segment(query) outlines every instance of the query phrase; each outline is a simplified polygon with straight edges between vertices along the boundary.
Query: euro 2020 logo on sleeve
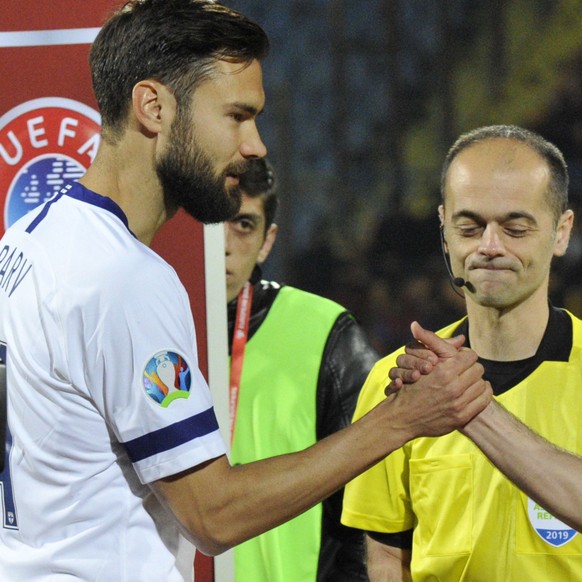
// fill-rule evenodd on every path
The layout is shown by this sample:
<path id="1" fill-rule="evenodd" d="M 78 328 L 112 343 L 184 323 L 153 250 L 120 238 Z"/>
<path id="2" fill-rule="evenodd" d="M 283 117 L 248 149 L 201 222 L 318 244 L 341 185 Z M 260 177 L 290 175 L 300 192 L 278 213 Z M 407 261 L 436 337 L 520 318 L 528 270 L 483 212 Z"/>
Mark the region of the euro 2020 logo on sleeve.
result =
<path id="1" fill-rule="evenodd" d="M 12 109 L 0 117 L 0 196 L 6 193 L 4 204 L 4 229 L 8 227 L 25 214 L 51 198 L 59 191 L 67 180 L 75 180 L 81 177 L 95 157 L 100 142 L 100 116 L 97 111 L 82 103 L 70 99 L 55 97 L 46 97 L 25 102 Z"/>
<path id="2" fill-rule="evenodd" d="M 162 351 L 157 353 L 150 359 L 145 368 L 143 375 L 143 381 L 146 394 L 154 401 L 163 407 L 167 407 L 175 400 L 181 398 L 188 398 L 190 394 L 191 380 L 191 374 L 189 366 L 185 359 L 178 353 L 171 351 Z"/>

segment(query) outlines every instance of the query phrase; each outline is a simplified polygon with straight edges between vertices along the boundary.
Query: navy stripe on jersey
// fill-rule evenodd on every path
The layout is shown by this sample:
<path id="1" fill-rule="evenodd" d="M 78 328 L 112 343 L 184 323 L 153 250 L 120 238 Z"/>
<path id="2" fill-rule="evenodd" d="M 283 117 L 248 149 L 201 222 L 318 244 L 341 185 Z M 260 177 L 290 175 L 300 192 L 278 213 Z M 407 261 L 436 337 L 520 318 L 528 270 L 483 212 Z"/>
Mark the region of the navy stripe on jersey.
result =
<path id="1" fill-rule="evenodd" d="M 45 204 L 41 211 L 33 221 L 29 225 L 26 229 L 26 232 L 30 234 L 46 216 L 49 210 L 51 205 L 59 200 L 67 191 L 63 189 L 52 199 L 45 203 Z"/>
<path id="2" fill-rule="evenodd" d="M 35 219 L 25 231 L 30 234 L 46 216 L 52 204 L 56 202 L 64 195 L 70 196 L 72 198 L 94 205 L 110 212 L 120 219 L 130 233 L 134 236 L 129 227 L 128 220 L 122 209 L 110 198 L 98 194 L 86 188 L 77 182 L 72 182 L 63 187 L 59 193 L 52 199 L 47 202 L 44 207 Z"/>
<path id="3" fill-rule="evenodd" d="M 126 448 L 130 460 L 134 463 L 176 447 L 195 439 L 209 434 L 219 429 L 213 407 L 186 419 L 121 444 Z"/>

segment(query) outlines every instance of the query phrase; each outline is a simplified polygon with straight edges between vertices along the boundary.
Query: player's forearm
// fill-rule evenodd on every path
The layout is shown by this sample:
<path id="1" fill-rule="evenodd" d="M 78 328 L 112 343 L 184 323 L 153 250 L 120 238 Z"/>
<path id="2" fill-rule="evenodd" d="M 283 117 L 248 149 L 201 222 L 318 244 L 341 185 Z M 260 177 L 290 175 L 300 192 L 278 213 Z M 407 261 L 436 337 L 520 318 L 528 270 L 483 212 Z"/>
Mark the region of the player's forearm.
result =
<path id="1" fill-rule="evenodd" d="M 413 438 L 420 436 L 439 436 L 464 425 L 487 405 L 491 397 L 490 388 L 481 378 L 483 368 L 476 363 L 476 354 L 466 351 L 445 362 L 430 375 L 390 396 L 354 424 L 320 441 L 308 450 L 231 468 L 224 457 L 181 475 L 158 481 L 152 487 L 171 509 L 198 547 L 206 553 L 219 553 L 290 519 L 332 494 L 346 483 Z"/>
<path id="2" fill-rule="evenodd" d="M 408 422 L 403 422 L 401 408 L 392 396 L 391 402 L 385 401 L 358 422 L 320 441 L 313 446 L 300 452 L 231 467 L 224 456 L 186 474 L 164 479 L 152 484 L 152 488 L 178 519 L 186 536 L 204 553 L 215 555 L 266 531 L 296 516 L 326 498 L 354 477 L 371 466 L 415 436 L 411 413 Z"/>
<path id="3" fill-rule="evenodd" d="M 465 352 L 445 363 L 429 377 L 425 377 L 415 384 L 403 387 L 397 394 L 391 395 L 354 424 L 320 441 L 312 447 L 302 452 L 233 468 L 235 490 L 245 493 L 241 504 L 228 503 L 225 523 L 238 524 L 238 531 L 232 530 L 233 536 L 229 543 L 236 544 L 288 520 L 327 497 L 346 483 L 412 439 L 422 435 L 439 436 L 464 425 L 487 405 L 491 396 L 490 388 L 481 378 L 482 368 L 475 363 L 476 354 Z"/>
<path id="4" fill-rule="evenodd" d="M 355 424 L 319 442 L 312 447 L 300 452 L 233 467 L 228 482 L 232 492 L 225 491 L 224 499 L 230 499 L 221 509 L 222 521 L 230 537 L 223 542 L 230 547 L 274 527 L 296 516 L 324 499 L 339 489 L 347 482 L 414 437 L 415 430 L 411 423 L 398 426 L 397 407 L 394 403 L 385 402 Z M 215 520 L 218 513 L 213 511 Z"/>
<path id="5" fill-rule="evenodd" d="M 579 531 L 582 531 L 582 458 L 559 449 L 532 431 L 497 403 L 492 402 L 486 409 L 466 426 L 463 431 L 506 476 L 528 495 L 555 516 Z"/>

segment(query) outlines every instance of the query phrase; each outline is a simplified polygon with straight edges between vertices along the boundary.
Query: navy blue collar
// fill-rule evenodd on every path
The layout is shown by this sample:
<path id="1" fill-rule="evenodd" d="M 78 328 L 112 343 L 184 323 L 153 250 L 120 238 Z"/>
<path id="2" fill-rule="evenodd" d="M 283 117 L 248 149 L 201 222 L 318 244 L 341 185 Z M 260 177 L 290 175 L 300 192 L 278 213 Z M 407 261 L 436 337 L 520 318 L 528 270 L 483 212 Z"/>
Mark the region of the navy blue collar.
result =
<path id="1" fill-rule="evenodd" d="M 127 217 L 120 207 L 112 199 L 98 194 L 86 188 L 78 182 L 69 182 L 63 187 L 55 197 L 46 202 L 42 210 L 30 224 L 26 229 L 26 233 L 31 233 L 46 216 L 50 210 L 51 206 L 64 196 L 68 196 L 81 201 L 104 209 L 110 212 L 120 219 L 132 236 L 137 239 L 135 235 L 129 228 Z"/>
<path id="2" fill-rule="evenodd" d="M 119 205 L 110 198 L 98 194 L 88 189 L 78 182 L 72 182 L 63 188 L 62 193 L 73 198 L 104 209 L 112 213 L 120 219 L 131 234 L 135 237 L 131 230 L 130 230 L 127 217 Z"/>

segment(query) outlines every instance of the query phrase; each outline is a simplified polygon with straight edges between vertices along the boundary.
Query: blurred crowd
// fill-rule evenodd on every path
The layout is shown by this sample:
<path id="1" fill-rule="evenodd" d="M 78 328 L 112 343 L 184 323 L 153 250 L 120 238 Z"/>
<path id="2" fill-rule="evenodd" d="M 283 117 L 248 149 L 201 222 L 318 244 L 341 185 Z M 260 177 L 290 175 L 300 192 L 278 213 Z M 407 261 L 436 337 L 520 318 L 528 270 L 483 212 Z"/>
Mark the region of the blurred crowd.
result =
<path id="1" fill-rule="evenodd" d="M 344 247 L 335 243 L 332 229 L 319 228 L 304 252 L 296 256 L 288 283 L 335 300 L 352 311 L 361 323 L 374 346 L 380 354 L 387 354 L 410 340 L 410 324 L 414 319 L 430 329 L 437 330 L 463 316 L 465 312 L 461 291 L 453 285 L 446 271 L 440 240 L 436 212 L 434 217 L 419 219 L 405 215 L 391 214 L 378 220 L 365 247 L 347 252 Z M 555 259 L 553 274 L 550 284 L 550 298 L 555 305 L 565 307 L 582 318 L 582 206 L 580 197 L 575 197 L 570 206 L 578 216 L 566 256 Z"/>

